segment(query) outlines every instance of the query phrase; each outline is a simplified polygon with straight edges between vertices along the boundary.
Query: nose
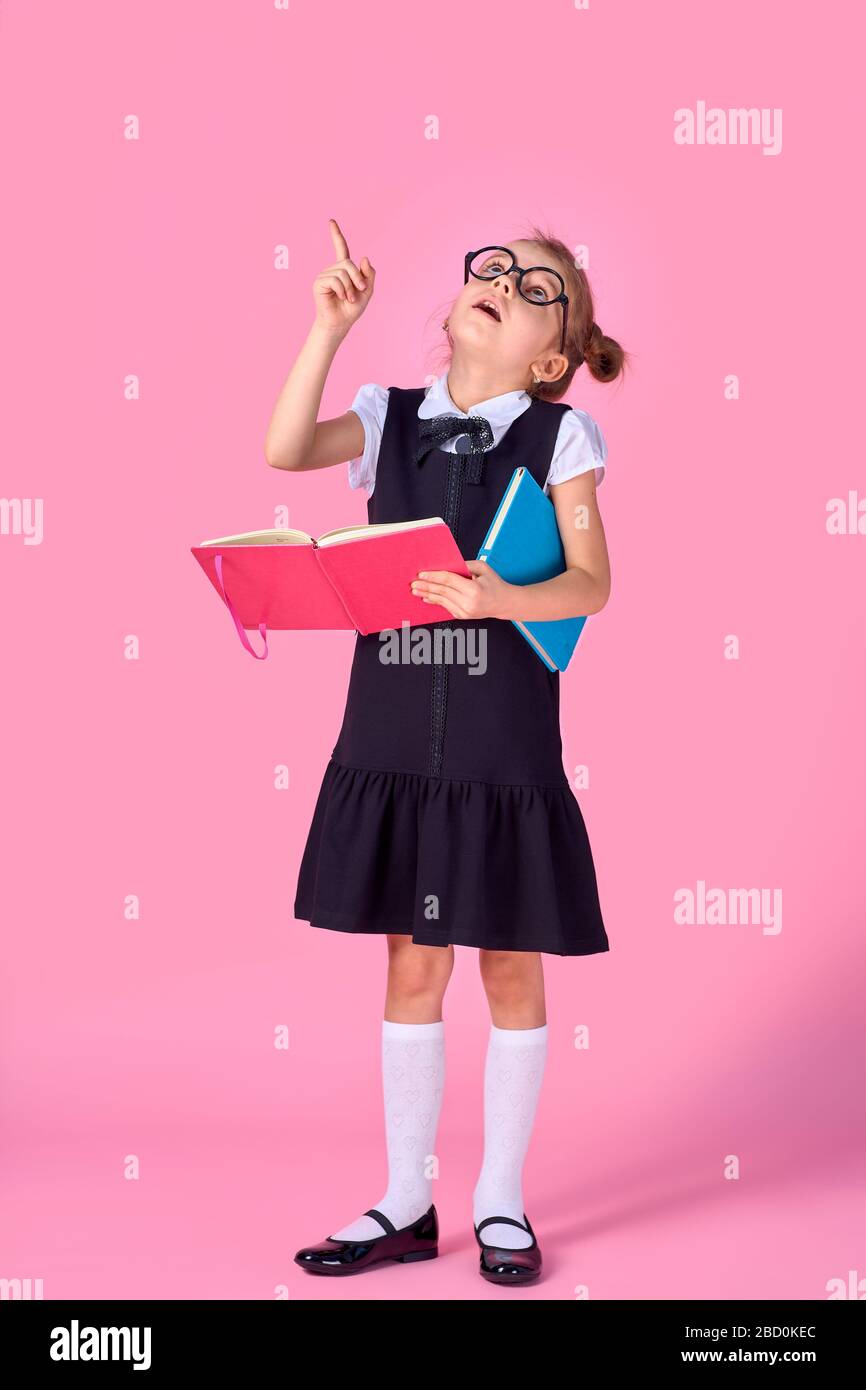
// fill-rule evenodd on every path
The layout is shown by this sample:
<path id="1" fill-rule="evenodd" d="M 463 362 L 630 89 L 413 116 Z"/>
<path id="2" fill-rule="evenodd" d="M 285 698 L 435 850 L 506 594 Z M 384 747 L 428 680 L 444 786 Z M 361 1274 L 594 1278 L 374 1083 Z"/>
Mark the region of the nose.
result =
<path id="1" fill-rule="evenodd" d="M 514 286 L 511 277 L 511 272 L 504 272 L 493 281 L 497 288 L 509 294 L 513 291 Z"/>

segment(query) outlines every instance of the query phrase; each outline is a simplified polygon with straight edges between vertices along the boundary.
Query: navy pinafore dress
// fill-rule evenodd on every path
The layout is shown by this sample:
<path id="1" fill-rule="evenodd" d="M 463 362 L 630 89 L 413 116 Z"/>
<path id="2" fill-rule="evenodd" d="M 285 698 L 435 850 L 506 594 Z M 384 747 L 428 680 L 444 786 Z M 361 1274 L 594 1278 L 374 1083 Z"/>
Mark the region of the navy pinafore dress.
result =
<path id="1" fill-rule="evenodd" d="M 449 620 L 429 627 L 478 629 L 465 651 L 478 653 L 481 628 L 486 635 L 486 664 L 442 660 L 419 663 L 381 661 L 382 634 L 357 635 L 343 723 L 324 774 L 300 866 L 294 908 L 295 917 L 318 927 L 358 933 L 410 934 L 416 944 L 583 955 L 609 950 L 584 818 L 563 769 L 559 716 L 559 672 L 550 672 L 509 620 Z M 497 446 L 481 456 L 481 478 L 471 482 L 472 455 L 433 449 L 415 464 L 423 389 L 390 388 L 368 517 L 370 524 L 441 516 L 452 530 L 464 558 L 475 558 L 513 470 L 523 464 L 542 488 L 548 474 L 564 404 L 535 400 L 509 427 Z"/>

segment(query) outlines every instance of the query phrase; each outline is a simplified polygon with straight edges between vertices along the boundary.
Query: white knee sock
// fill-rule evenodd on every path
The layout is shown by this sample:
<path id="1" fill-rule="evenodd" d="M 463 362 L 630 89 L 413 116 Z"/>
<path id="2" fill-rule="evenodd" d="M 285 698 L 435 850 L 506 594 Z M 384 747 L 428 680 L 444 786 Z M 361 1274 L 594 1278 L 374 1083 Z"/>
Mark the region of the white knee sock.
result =
<path id="1" fill-rule="evenodd" d="M 485 1067 L 484 1094 L 484 1155 L 482 1168 L 473 1194 L 473 1212 L 475 1224 L 489 1216 L 507 1216 L 523 1222 L 525 1209 L 522 1190 L 522 1169 L 532 1130 L 545 1065 L 547 1046 L 547 1024 L 531 1029 L 503 1029 L 491 1024 Z M 514 1225 L 490 1223 L 480 1234 L 483 1243 L 523 1249 L 532 1243 L 531 1236 Z"/>
<path id="2" fill-rule="evenodd" d="M 388 1185 L 384 1197 L 370 1204 L 385 1214 L 398 1230 L 412 1223 L 428 1210 L 433 1200 L 429 1163 L 433 1155 L 443 1092 L 445 1065 L 444 1020 L 428 1023 L 400 1023 L 385 1019 L 382 1023 L 382 1068 L 388 1167 Z M 383 1226 L 372 1217 L 363 1215 L 355 1221 L 330 1234 L 336 1239 L 362 1240 L 384 1235 Z"/>

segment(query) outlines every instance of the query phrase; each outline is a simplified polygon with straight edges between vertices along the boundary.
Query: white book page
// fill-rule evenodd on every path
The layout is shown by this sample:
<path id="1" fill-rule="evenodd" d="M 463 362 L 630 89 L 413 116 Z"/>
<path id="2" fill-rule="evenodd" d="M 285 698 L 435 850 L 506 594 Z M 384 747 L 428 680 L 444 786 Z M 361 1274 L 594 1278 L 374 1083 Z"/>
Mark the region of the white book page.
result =
<path id="1" fill-rule="evenodd" d="M 318 545 L 322 547 L 356 539 L 372 538 L 379 535 L 398 533 L 405 531 L 424 528 L 445 523 L 442 518 L 433 517 L 400 522 L 371 524 L 340 528 L 325 533 L 318 538 Z"/>
<path id="2" fill-rule="evenodd" d="M 306 532 L 289 528 L 284 530 L 277 529 L 246 532 L 199 542 L 201 546 L 256 545 L 314 545 L 314 539 Z"/>

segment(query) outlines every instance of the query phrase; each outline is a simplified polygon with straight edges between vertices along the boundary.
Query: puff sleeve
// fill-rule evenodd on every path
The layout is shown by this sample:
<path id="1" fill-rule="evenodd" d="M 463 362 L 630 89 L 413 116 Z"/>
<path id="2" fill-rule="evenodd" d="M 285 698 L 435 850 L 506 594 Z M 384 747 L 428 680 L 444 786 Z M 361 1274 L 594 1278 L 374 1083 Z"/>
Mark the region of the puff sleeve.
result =
<path id="1" fill-rule="evenodd" d="M 369 498 L 375 487 L 376 467 L 389 395 L 388 389 L 372 382 L 360 386 L 349 408 L 360 417 L 364 428 L 365 444 L 362 454 L 348 461 L 348 479 L 351 488 L 364 487 Z"/>
<path id="2" fill-rule="evenodd" d="M 577 408 L 572 408 L 563 414 L 545 487 L 545 492 L 553 485 L 594 468 L 596 473 L 596 486 L 604 479 L 608 449 L 600 427 L 589 413 Z"/>

